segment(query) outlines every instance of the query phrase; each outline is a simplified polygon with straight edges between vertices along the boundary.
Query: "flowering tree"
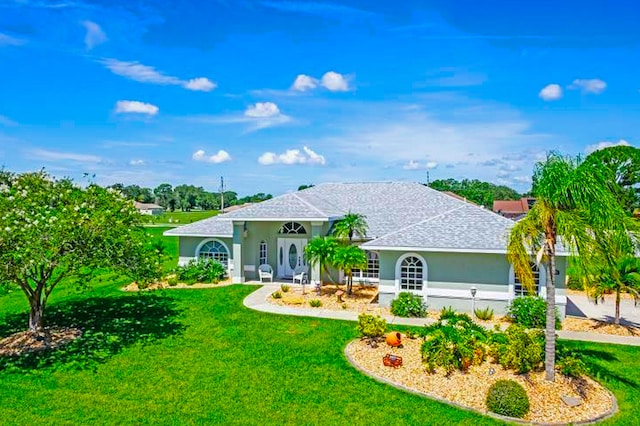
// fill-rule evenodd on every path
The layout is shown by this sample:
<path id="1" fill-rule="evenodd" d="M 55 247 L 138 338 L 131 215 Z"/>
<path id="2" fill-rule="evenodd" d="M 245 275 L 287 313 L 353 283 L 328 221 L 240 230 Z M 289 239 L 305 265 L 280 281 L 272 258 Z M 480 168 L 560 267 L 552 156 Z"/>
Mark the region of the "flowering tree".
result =
<path id="1" fill-rule="evenodd" d="M 81 285 L 88 283 L 95 274 L 106 268 L 122 273 L 138 281 L 146 281 L 158 276 L 160 269 L 158 251 L 146 243 L 146 235 L 140 225 L 141 217 L 132 204 L 116 190 L 103 188 L 92 184 L 83 189 L 67 179 L 55 180 L 44 172 L 28 173 L 17 175 L 2 171 L 0 175 L 0 282 L 18 286 L 25 294 L 30 305 L 29 330 L 36 332 L 43 331 L 43 315 L 48 298 L 59 282 L 74 281 Z"/>

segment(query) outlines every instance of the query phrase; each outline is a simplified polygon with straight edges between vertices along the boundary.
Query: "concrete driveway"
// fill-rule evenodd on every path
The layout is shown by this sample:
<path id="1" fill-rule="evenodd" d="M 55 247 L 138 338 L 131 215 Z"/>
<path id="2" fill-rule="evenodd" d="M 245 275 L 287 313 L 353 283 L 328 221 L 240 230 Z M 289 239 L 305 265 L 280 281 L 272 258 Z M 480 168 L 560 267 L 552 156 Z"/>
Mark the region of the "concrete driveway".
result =
<path id="1" fill-rule="evenodd" d="M 567 298 L 566 314 L 571 316 L 591 318 L 613 322 L 615 311 L 615 295 L 607 295 L 604 302 L 599 301 L 597 305 L 582 292 L 568 291 Z M 624 294 L 621 303 L 621 324 L 640 327 L 640 303 L 635 307 L 634 300 Z"/>

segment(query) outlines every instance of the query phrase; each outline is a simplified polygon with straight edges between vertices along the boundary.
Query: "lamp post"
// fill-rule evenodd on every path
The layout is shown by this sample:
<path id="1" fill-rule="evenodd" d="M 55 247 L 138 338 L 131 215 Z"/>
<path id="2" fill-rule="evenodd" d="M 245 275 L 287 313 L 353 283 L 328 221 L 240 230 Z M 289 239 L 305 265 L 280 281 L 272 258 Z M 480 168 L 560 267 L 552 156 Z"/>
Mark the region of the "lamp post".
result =
<path id="1" fill-rule="evenodd" d="M 476 318 L 475 311 L 475 299 L 477 292 L 477 288 L 474 286 L 472 286 L 470 290 L 472 298 L 472 317 L 475 321 Z"/>

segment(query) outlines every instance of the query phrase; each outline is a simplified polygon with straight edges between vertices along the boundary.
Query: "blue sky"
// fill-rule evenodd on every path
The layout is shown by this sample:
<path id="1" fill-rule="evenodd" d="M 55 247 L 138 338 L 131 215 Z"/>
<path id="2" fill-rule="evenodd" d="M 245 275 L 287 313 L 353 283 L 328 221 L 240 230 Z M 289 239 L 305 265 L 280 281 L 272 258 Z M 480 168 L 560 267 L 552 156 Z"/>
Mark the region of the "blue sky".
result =
<path id="1" fill-rule="evenodd" d="M 599 147 L 620 143 L 637 146 L 640 140 L 640 7 L 632 1 L 502 1 L 406 1 L 402 2 L 238 0 L 198 1 L 143 0 L 122 2 L 111 0 L 0 0 L 0 163 L 13 172 L 45 168 L 54 175 L 81 178 L 87 172 L 100 184 L 119 182 L 145 185 L 193 183 L 215 191 L 221 174 L 232 189 L 242 194 L 261 192 L 282 193 L 309 182 L 389 180 L 425 181 L 428 170 L 431 178 L 476 178 L 528 190 L 533 164 L 552 148 L 568 154 L 584 154 Z"/>

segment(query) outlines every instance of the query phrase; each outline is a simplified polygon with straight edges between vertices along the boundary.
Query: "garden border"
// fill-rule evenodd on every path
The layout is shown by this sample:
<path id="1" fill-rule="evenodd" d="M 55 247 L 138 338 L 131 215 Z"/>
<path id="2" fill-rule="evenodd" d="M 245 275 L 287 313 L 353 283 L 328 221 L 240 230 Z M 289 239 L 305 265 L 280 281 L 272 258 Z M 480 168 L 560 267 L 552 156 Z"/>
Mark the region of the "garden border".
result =
<path id="1" fill-rule="evenodd" d="M 489 411 L 485 412 L 436 396 L 396 383 L 388 379 L 368 371 L 355 362 L 347 350 L 359 340 L 357 339 L 347 343 L 343 352 L 347 360 L 356 370 L 380 383 L 392 386 L 397 389 L 423 397 L 452 406 L 456 408 L 497 419 L 502 421 L 527 425 L 553 426 L 576 425 L 590 425 L 610 418 L 617 414 L 619 407 L 615 396 L 606 386 L 602 385 L 612 398 L 612 406 L 611 410 L 595 418 L 578 422 L 564 423 L 546 423 L 525 421 L 521 419 L 500 415 Z"/>

